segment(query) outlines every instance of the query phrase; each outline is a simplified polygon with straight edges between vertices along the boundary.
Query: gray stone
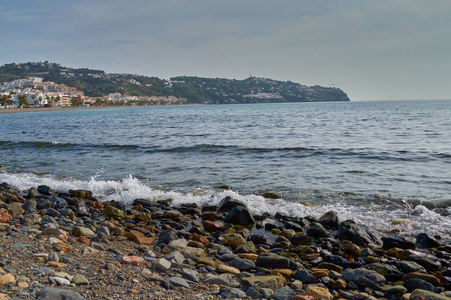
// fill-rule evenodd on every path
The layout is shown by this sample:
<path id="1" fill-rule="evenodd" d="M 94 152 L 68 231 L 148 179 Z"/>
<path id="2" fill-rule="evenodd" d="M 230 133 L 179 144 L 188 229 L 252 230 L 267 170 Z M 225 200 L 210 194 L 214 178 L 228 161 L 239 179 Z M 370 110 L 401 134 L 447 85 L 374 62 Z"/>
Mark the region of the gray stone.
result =
<path id="1" fill-rule="evenodd" d="M 177 239 L 177 233 L 174 229 L 170 228 L 161 232 L 157 243 L 168 244 L 172 241 Z"/>
<path id="2" fill-rule="evenodd" d="M 345 269 L 342 274 L 342 275 L 345 280 L 353 282 L 358 285 L 362 287 L 370 287 L 374 289 L 379 290 L 384 285 L 386 281 L 385 277 L 374 271 L 363 268 L 356 269 Z"/>
<path id="3" fill-rule="evenodd" d="M 447 296 L 435 293 L 425 290 L 419 289 L 417 289 L 413 291 L 409 298 L 411 300 L 415 300 L 419 298 L 417 297 L 422 297 L 427 300 L 449 300 L 449 296 L 448 298 Z"/>
<path id="4" fill-rule="evenodd" d="M 207 275 L 207 277 L 204 281 L 204 283 L 209 284 L 225 285 L 229 285 L 232 279 L 232 275 L 230 274 L 228 274 L 224 273 L 226 274 L 216 275 L 210 275 L 212 274 Z"/>
<path id="5" fill-rule="evenodd" d="M 109 228 L 105 226 L 102 226 L 98 228 L 95 233 L 99 238 L 103 238 L 110 237 L 110 232 Z"/>
<path id="6" fill-rule="evenodd" d="M 73 228 L 72 233 L 76 236 L 83 236 L 90 237 L 94 235 L 95 233 L 90 229 L 85 227 L 77 226 Z"/>
<path id="7" fill-rule="evenodd" d="M 417 272 L 422 273 L 427 273 L 426 269 L 422 266 L 415 262 L 411 261 L 400 261 L 396 263 L 396 265 L 398 268 L 399 269 L 405 273 Z"/>
<path id="8" fill-rule="evenodd" d="M 310 284 L 317 283 L 319 282 L 317 278 L 316 278 L 307 271 L 305 270 L 300 270 L 295 274 L 295 278 L 300 281 L 304 284 Z"/>
<path id="9" fill-rule="evenodd" d="M 199 273 L 197 271 L 190 269 L 184 268 L 183 270 L 182 277 L 188 280 L 195 282 L 199 282 Z"/>
<path id="10" fill-rule="evenodd" d="M 405 260 L 409 261 L 413 261 L 424 267 L 427 271 L 435 273 L 437 271 L 441 270 L 442 268 L 442 266 L 440 262 L 439 261 L 435 261 L 426 257 L 415 255 L 411 255 Z"/>
<path id="11" fill-rule="evenodd" d="M 367 246 L 371 244 L 377 245 L 381 245 L 381 234 L 363 225 L 357 225 L 354 221 L 350 220 L 346 220 L 340 224 L 336 234 L 336 238 L 340 240 L 345 240 L 350 241 L 355 244 L 359 246 Z"/>
<path id="12" fill-rule="evenodd" d="M 413 278 L 405 281 L 404 285 L 409 293 L 411 293 L 415 290 L 418 289 L 427 290 L 432 292 L 436 292 L 437 291 L 436 287 L 432 284 L 426 281 L 419 278 Z"/>
<path id="13" fill-rule="evenodd" d="M 252 298 L 253 299 L 259 299 L 263 297 L 261 293 L 256 289 L 252 287 L 249 287 L 246 291 L 246 295 Z"/>
<path id="14" fill-rule="evenodd" d="M 253 242 L 251 241 L 250 241 L 238 246 L 237 247 L 234 252 L 237 253 L 256 253 L 256 248 Z"/>
<path id="15" fill-rule="evenodd" d="M 421 248 L 435 248 L 439 246 L 440 246 L 440 242 L 439 242 L 434 238 L 430 236 L 426 233 L 420 233 L 420 234 L 416 236 L 416 238 L 417 246 Z"/>
<path id="16" fill-rule="evenodd" d="M 245 294 L 242 290 L 235 288 L 231 288 L 233 289 L 228 289 L 221 292 L 220 291 L 220 296 L 223 298 L 228 299 L 241 298 L 246 297 L 246 292 Z"/>
<path id="17" fill-rule="evenodd" d="M 165 257 L 168 261 L 173 262 L 180 264 L 183 264 L 185 260 L 185 258 L 182 253 L 181 253 L 178 251 L 172 251 L 172 252 L 166 255 Z"/>
<path id="18" fill-rule="evenodd" d="M 220 204 L 220 208 L 219 212 L 228 212 L 232 209 L 237 206 L 245 207 L 247 206 L 243 203 L 237 200 L 230 197 L 231 196 L 226 196 L 225 198 L 221 200 Z"/>
<path id="19" fill-rule="evenodd" d="M 329 237 L 331 237 L 331 234 L 319 223 L 311 223 L 306 232 L 308 236 L 320 238 Z"/>
<path id="20" fill-rule="evenodd" d="M 331 229 L 336 229 L 338 226 L 338 219 L 337 212 L 335 211 L 331 211 L 327 212 L 320 217 L 319 222 L 320 223 L 325 227 Z"/>
<path id="21" fill-rule="evenodd" d="M 36 295 L 36 300 L 83 300 L 84 298 L 79 295 L 79 294 L 73 291 L 65 290 L 57 288 L 50 287 L 46 287 L 39 291 Z"/>
<path id="22" fill-rule="evenodd" d="M 156 269 L 163 271 L 166 271 L 170 269 L 171 267 L 171 262 L 170 262 L 164 258 L 161 258 L 157 260 L 154 265 Z"/>
<path id="23" fill-rule="evenodd" d="M 90 283 L 86 278 L 86 277 L 81 274 L 77 274 L 72 278 L 71 282 L 76 284 L 77 285 L 89 285 Z"/>
<path id="24" fill-rule="evenodd" d="M 384 276 L 387 279 L 391 281 L 396 281 L 401 280 L 404 275 L 404 273 L 399 270 L 394 266 L 380 263 L 371 263 L 373 264 L 366 265 L 365 268 L 375 271 L 380 274 Z"/>
<path id="25" fill-rule="evenodd" d="M 59 257 L 57 253 L 56 252 L 52 252 L 50 253 L 49 254 L 47 260 L 50 261 L 60 262 L 59 261 Z"/>
<path id="26" fill-rule="evenodd" d="M 256 265 L 260 267 L 269 268 L 276 268 L 274 267 L 281 268 L 288 268 L 290 265 L 290 260 L 287 258 L 283 256 L 279 255 L 275 253 L 261 253 L 258 257 L 256 261 Z"/>
<path id="27" fill-rule="evenodd" d="M 229 265 L 240 270 L 241 271 L 247 271 L 255 268 L 255 263 L 252 261 L 253 260 L 236 258 L 231 261 L 230 261 Z"/>
<path id="28" fill-rule="evenodd" d="M 262 295 L 263 298 L 268 299 L 272 299 L 274 296 L 274 291 L 272 289 L 266 288 L 260 288 L 259 291 Z"/>
<path id="29" fill-rule="evenodd" d="M 292 300 L 295 298 L 296 294 L 292 289 L 286 286 L 278 289 L 274 294 L 274 299 L 277 300 Z"/>
<path id="30" fill-rule="evenodd" d="M 184 279 L 180 277 L 174 276 L 169 278 L 169 282 L 174 286 L 178 286 L 186 288 L 189 288 L 189 286 L 188 282 Z"/>

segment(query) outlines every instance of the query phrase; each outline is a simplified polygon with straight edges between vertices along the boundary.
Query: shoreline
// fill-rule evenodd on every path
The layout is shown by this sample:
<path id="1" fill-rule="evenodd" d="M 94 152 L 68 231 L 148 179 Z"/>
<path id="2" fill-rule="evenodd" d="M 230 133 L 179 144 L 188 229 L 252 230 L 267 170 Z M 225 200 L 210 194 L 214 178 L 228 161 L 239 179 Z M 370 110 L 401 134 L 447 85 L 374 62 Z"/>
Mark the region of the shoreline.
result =
<path id="1" fill-rule="evenodd" d="M 89 107 L 50 107 L 28 108 L 10 108 L 0 109 L 0 114 L 19 113 L 41 112 L 61 111 L 80 110 L 104 109 L 118 108 L 131 107 L 146 107 L 144 106 L 91 106 Z"/>
<path id="2" fill-rule="evenodd" d="M 72 190 L 62 193 L 44 185 L 24 190 L 19 190 L 3 182 L 0 186 L 0 243 L 2 254 L 0 271 L 1 299 L 18 298 L 44 300 L 51 293 L 54 298 L 81 299 L 220 299 L 226 298 L 303 300 L 362 299 L 376 300 L 399 299 L 413 300 L 424 299 L 443 300 L 451 296 L 451 244 L 423 233 L 414 238 L 396 234 L 387 235 L 349 220 L 339 222 L 336 212 L 330 211 L 318 218 L 307 216 L 292 217 L 277 212 L 275 216 L 253 215 L 244 203 L 230 197 L 224 197 L 219 205 L 199 206 L 193 202 L 174 206 L 171 199 L 156 201 L 136 198 L 129 207 L 115 201 L 99 202 L 89 190 Z"/>

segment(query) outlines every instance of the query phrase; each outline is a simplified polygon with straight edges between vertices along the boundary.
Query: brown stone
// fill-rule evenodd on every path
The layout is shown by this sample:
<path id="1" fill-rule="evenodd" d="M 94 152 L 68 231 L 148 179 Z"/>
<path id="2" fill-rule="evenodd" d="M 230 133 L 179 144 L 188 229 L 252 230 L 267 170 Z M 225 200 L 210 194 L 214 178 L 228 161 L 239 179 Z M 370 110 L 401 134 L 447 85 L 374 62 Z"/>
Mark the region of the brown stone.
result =
<path id="1" fill-rule="evenodd" d="M 1 208 L 0 211 L 0 223 L 9 223 L 12 219 L 12 217 L 5 208 Z"/>
<path id="2" fill-rule="evenodd" d="M 126 264 L 136 266 L 148 266 L 148 264 L 145 260 L 140 257 L 136 256 L 123 256 L 121 259 L 121 264 Z"/>
<path id="3" fill-rule="evenodd" d="M 131 231 L 127 233 L 126 236 L 128 240 L 131 240 L 138 244 L 142 245 L 146 245 L 148 246 L 153 245 L 154 241 L 155 243 L 155 238 L 151 237 L 147 237 L 141 232 L 134 230 L 129 230 Z"/>
<path id="4" fill-rule="evenodd" d="M 55 237 L 64 242 L 67 242 L 69 239 L 69 232 L 66 231 L 58 228 L 47 228 L 41 233 L 44 235 Z"/>
<path id="5" fill-rule="evenodd" d="M 240 273 L 240 271 L 236 268 L 229 266 L 228 266 L 224 264 L 221 264 L 217 266 L 217 271 L 220 273 L 229 273 L 235 275 L 239 275 Z"/>
<path id="6" fill-rule="evenodd" d="M 88 244 L 90 243 L 90 239 L 89 238 L 85 236 L 82 236 L 78 238 L 78 242 L 81 243 Z"/>
<path id="7" fill-rule="evenodd" d="M 67 264 L 59 262 L 53 261 L 49 261 L 48 263 L 47 261 L 47 266 L 54 268 L 66 268 L 67 266 Z"/>
<path id="8" fill-rule="evenodd" d="M 248 259 L 254 261 L 258 258 L 258 254 L 250 253 L 238 253 L 237 255 L 242 259 Z"/>
<path id="9" fill-rule="evenodd" d="M 306 254 L 302 255 L 301 253 L 300 258 L 305 261 L 309 261 L 317 259 L 321 256 L 320 255 L 319 253 L 315 253 L 311 254 Z"/>
<path id="10" fill-rule="evenodd" d="M 189 240 L 191 240 L 195 241 L 200 242 L 205 245 L 207 245 L 209 242 L 209 240 L 205 237 L 196 233 L 192 233 L 189 237 Z"/>
<path id="11" fill-rule="evenodd" d="M 204 221 L 203 224 L 204 229 L 208 232 L 215 232 L 222 231 L 224 226 L 224 224 L 220 222 Z"/>
<path id="12" fill-rule="evenodd" d="M 13 286 L 16 282 L 16 280 L 13 274 L 10 273 L 0 274 L 0 285 L 4 285 L 13 284 Z"/>
<path id="13" fill-rule="evenodd" d="M 281 275 L 287 279 L 291 278 L 293 271 L 289 269 L 275 269 L 271 271 L 271 275 L 276 275 L 280 274 Z"/>
<path id="14" fill-rule="evenodd" d="M 315 286 L 309 285 L 308 285 L 306 290 L 306 294 L 313 297 L 314 299 L 315 300 L 332 300 L 333 298 L 332 294 L 331 294 L 327 289 Z"/>
<path id="15" fill-rule="evenodd" d="M 204 212 L 202 215 L 202 220 L 212 221 L 216 221 L 220 218 L 219 217 L 216 213 L 212 212 Z"/>
<path id="16" fill-rule="evenodd" d="M 294 299 L 295 300 L 314 300 L 314 297 L 313 296 L 305 295 L 296 295 Z"/>
<path id="17" fill-rule="evenodd" d="M 311 269 L 310 271 L 311 275 L 312 275 L 316 278 L 318 279 L 324 277 L 329 276 L 329 273 L 327 269 Z"/>
<path id="18" fill-rule="evenodd" d="M 53 244 L 53 249 L 57 251 L 62 251 L 66 253 L 71 252 L 74 250 L 72 246 L 66 243 L 61 242 Z"/>

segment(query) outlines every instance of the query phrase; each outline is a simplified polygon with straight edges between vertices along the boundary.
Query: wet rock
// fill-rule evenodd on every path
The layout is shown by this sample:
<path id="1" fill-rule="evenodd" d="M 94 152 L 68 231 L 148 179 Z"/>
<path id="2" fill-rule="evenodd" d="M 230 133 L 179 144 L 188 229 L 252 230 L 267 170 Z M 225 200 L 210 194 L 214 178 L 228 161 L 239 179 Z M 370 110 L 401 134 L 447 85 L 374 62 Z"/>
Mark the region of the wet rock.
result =
<path id="1" fill-rule="evenodd" d="M 42 185 L 38 186 L 37 190 L 40 194 L 47 195 L 48 195 L 48 196 L 56 193 L 57 192 L 49 187 L 50 186 L 45 185 Z"/>
<path id="2" fill-rule="evenodd" d="M 296 246 L 303 245 L 310 245 L 312 242 L 310 237 L 305 233 L 300 233 L 291 238 L 290 242 L 294 245 Z"/>
<path id="3" fill-rule="evenodd" d="M 360 262 L 353 262 L 345 260 L 343 257 L 336 255 L 327 255 L 323 257 L 324 261 L 330 263 L 335 264 L 344 268 L 358 268 L 362 266 L 363 264 Z"/>
<path id="4" fill-rule="evenodd" d="M 255 223 L 255 221 L 249 210 L 245 207 L 241 206 L 235 206 L 235 207 L 231 209 L 227 215 L 225 216 L 223 221 L 226 223 L 230 223 L 236 225 L 244 225 L 242 226 L 252 225 L 252 227 Z"/>
<path id="5" fill-rule="evenodd" d="M 413 273 L 409 273 L 402 279 L 405 281 L 410 280 L 408 279 L 418 278 L 428 282 L 434 285 L 435 286 L 441 286 L 441 283 L 439 279 L 433 275 L 420 273 L 416 272 L 411 272 Z"/>
<path id="6" fill-rule="evenodd" d="M 338 226 L 338 219 L 337 212 L 335 211 L 331 211 L 327 212 L 320 217 L 319 222 L 320 223 L 326 228 L 331 229 L 336 229 Z"/>
<path id="7" fill-rule="evenodd" d="M 226 212 L 226 213 L 233 209 L 233 208 L 238 206 L 242 207 L 246 207 L 247 206 L 243 203 L 237 200 L 232 198 L 229 196 L 228 196 L 223 199 L 222 199 L 220 203 L 220 207 L 219 212 Z"/>
<path id="8" fill-rule="evenodd" d="M 320 238 L 331 237 L 331 234 L 324 228 L 322 224 L 318 223 L 312 223 L 308 228 L 306 233 L 307 233 L 308 236 L 313 237 Z"/>
<path id="9" fill-rule="evenodd" d="M 366 265 L 365 268 L 371 270 L 375 271 L 391 281 L 394 281 L 401 280 L 404 275 L 404 273 L 397 269 L 395 266 L 386 264 L 378 263 L 371 263 L 373 264 Z"/>
<path id="10" fill-rule="evenodd" d="M 413 261 L 398 261 L 400 262 L 396 262 L 396 267 L 405 273 L 417 272 L 422 273 L 427 273 L 426 269 L 424 267 Z"/>
<path id="11" fill-rule="evenodd" d="M 318 279 L 311 274 L 306 270 L 300 270 L 295 274 L 295 278 L 300 281 L 304 284 L 309 284 L 318 283 L 319 281 Z"/>
<path id="12" fill-rule="evenodd" d="M 396 248 L 407 249 L 415 249 L 416 244 L 416 240 L 414 238 L 401 236 L 384 236 L 386 237 L 382 237 L 383 244 L 383 248 L 386 249 Z"/>
<path id="13" fill-rule="evenodd" d="M 417 289 L 413 291 L 409 298 L 409 300 L 416 300 L 420 299 L 431 300 L 449 300 L 449 297 L 439 294 L 431 292 L 426 290 Z"/>
<path id="14" fill-rule="evenodd" d="M 82 298 L 77 292 L 62 289 L 50 287 L 45 287 L 36 294 L 36 300 L 83 300 L 83 296 Z"/>
<path id="15" fill-rule="evenodd" d="M 223 231 L 224 227 L 224 224 L 220 222 L 205 221 L 202 223 L 204 228 L 207 232 L 214 232 Z"/>
<path id="16" fill-rule="evenodd" d="M 245 243 L 240 245 L 236 247 L 235 251 L 233 252 L 238 253 L 256 253 L 256 249 L 254 243 L 252 242 L 247 242 Z"/>
<path id="17" fill-rule="evenodd" d="M 172 241 L 177 239 L 178 238 L 176 230 L 170 228 L 161 232 L 157 243 L 160 244 L 168 244 Z"/>
<path id="18" fill-rule="evenodd" d="M 230 247 L 235 248 L 241 245 L 246 243 L 246 242 L 242 235 L 238 234 L 229 234 L 224 238 L 223 243 L 223 245 L 228 246 L 232 246 Z"/>
<path id="19" fill-rule="evenodd" d="M 258 257 L 256 261 L 256 265 L 260 267 L 269 268 L 276 268 L 274 267 L 281 268 L 288 268 L 290 265 L 290 260 L 287 258 L 283 256 L 279 255 L 275 253 L 261 253 Z"/>
<path id="20" fill-rule="evenodd" d="M 104 215 L 108 218 L 115 219 L 119 219 L 124 218 L 124 211 L 120 209 L 110 205 L 106 205 L 104 209 L 103 210 Z"/>
<path id="21" fill-rule="evenodd" d="M 296 293 L 290 288 L 286 286 L 284 287 L 282 287 L 275 291 L 274 295 L 274 299 L 277 300 L 293 300 L 296 295 Z"/>
<path id="22" fill-rule="evenodd" d="M 367 246 L 372 244 L 377 245 L 381 245 L 381 234 L 363 225 L 356 224 L 353 220 L 346 220 L 340 224 L 336 233 L 336 238 L 340 240 L 346 240 L 351 242 L 359 246 Z"/>
<path id="23" fill-rule="evenodd" d="M 422 266 L 428 271 L 436 272 L 442 269 L 442 266 L 440 262 L 438 261 L 433 261 L 433 260 L 426 257 L 415 255 L 411 255 L 407 257 L 408 262 L 409 261 L 413 261 Z"/>
<path id="24" fill-rule="evenodd" d="M 268 241 L 268 237 L 266 235 L 260 234 L 252 234 L 248 236 L 247 241 L 249 241 L 253 242 L 253 243 L 258 245 L 259 244 L 264 244 Z"/>
<path id="25" fill-rule="evenodd" d="M 437 240 L 426 233 L 420 233 L 420 234 L 416 236 L 416 242 L 418 247 L 423 248 L 435 248 L 440 246 L 440 242 L 437 241 Z"/>
<path id="26" fill-rule="evenodd" d="M 426 281 L 419 278 L 413 278 L 405 281 L 404 285 L 409 293 L 410 293 L 417 289 L 427 290 L 432 292 L 436 292 L 436 287 L 432 284 Z"/>
<path id="27" fill-rule="evenodd" d="M 362 287 L 370 287 L 374 289 L 378 290 L 384 285 L 386 281 L 385 277 L 374 271 L 363 268 L 356 269 L 345 269 L 342 274 L 343 278 L 356 284 Z"/>

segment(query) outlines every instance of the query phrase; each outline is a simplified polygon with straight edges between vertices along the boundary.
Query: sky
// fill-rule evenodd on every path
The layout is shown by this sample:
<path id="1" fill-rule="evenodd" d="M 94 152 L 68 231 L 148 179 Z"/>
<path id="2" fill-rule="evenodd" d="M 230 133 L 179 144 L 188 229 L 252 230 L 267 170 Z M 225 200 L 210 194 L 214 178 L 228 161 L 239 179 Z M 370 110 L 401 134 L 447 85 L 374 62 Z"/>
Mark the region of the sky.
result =
<path id="1" fill-rule="evenodd" d="M 128 73 L 165 78 L 184 75 L 190 76 L 244 79 L 250 75 L 306 84 L 338 87 L 345 91 L 352 101 L 373 100 L 451 99 L 451 0 L 380 0 L 376 1 L 354 0 L 184 0 L 101 0 L 0 0 L 0 64 L 45 61 L 57 63 L 67 67 L 98 69 L 113 73 Z"/>

